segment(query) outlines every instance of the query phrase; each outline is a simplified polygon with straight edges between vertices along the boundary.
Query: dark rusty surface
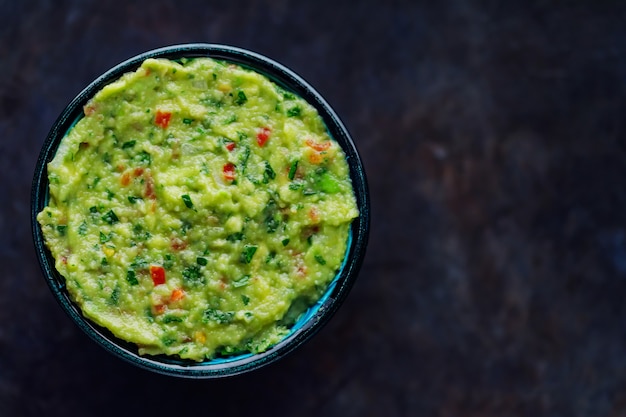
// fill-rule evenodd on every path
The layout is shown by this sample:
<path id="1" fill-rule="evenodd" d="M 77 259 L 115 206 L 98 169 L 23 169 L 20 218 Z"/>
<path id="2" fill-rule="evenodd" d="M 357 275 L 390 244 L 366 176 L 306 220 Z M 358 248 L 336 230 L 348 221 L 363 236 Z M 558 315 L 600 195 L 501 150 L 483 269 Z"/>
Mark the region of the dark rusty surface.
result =
<path id="1" fill-rule="evenodd" d="M 126 1 L 0 1 L 0 333 L 0 416 L 211 415 L 392 416 L 626 416 L 626 40 L 626 9 L 622 1 L 570 2 L 409 1 L 371 2 L 206 1 Z M 67 317 L 52 298 L 36 262 L 29 223 L 30 186 L 35 160 L 48 130 L 65 105 L 92 79 L 122 60 L 151 48 L 185 42 L 223 43 L 252 49 L 286 64 L 315 86 L 337 110 L 355 138 L 370 180 L 373 217 L 369 249 L 360 277 L 340 312 L 310 343 L 279 363 L 251 374 L 218 381 L 177 380 L 133 368 L 93 344 Z"/>

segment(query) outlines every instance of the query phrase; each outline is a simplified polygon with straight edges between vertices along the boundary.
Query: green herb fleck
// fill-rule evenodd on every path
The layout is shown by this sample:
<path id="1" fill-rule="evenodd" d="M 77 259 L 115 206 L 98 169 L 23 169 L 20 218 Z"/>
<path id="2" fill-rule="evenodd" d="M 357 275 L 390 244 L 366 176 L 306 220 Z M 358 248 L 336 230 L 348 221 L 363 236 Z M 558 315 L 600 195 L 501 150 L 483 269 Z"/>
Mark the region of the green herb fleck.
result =
<path id="1" fill-rule="evenodd" d="M 193 119 L 187 118 L 183 118 L 183 123 L 186 124 L 191 124 L 193 121 Z"/>
<path id="2" fill-rule="evenodd" d="M 82 236 L 83 236 L 86 234 L 87 228 L 87 224 L 84 220 L 78 228 L 78 234 Z"/>
<path id="3" fill-rule="evenodd" d="M 194 206 L 192 201 L 189 195 L 185 194 L 186 195 L 182 195 L 182 199 L 184 203 L 187 208 L 193 208 Z"/>
<path id="4" fill-rule="evenodd" d="M 136 256 L 133 261 L 132 263 L 131 261 L 130 267 L 136 269 L 141 269 L 146 268 L 148 267 L 148 263 L 144 258 L 140 256 Z"/>
<path id="5" fill-rule="evenodd" d="M 268 161 L 265 161 L 265 169 L 263 175 L 263 183 L 267 184 L 268 183 L 270 179 L 274 179 L 276 177 L 276 173 L 275 172 Z"/>
<path id="6" fill-rule="evenodd" d="M 285 238 L 287 239 L 283 239 L 281 242 L 283 246 L 287 246 L 290 240 L 289 238 Z"/>
<path id="7" fill-rule="evenodd" d="M 213 321 L 219 324 L 226 324 L 232 322 L 234 317 L 234 312 L 232 311 L 225 312 L 218 309 L 208 308 L 210 309 L 205 310 L 203 314 L 203 322 L 208 323 L 206 322 Z"/>
<path id="8" fill-rule="evenodd" d="M 293 180 L 295 176 L 297 170 L 298 164 L 299 161 L 297 160 L 295 161 L 293 161 L 290 167 L 289 173 L 288 176 L 289 180 Z"/>
<path id="9" fill-rule="evenodd" d="M 191 265 L 183 270 L 182 274 L 183 276 L 183 280 L 187 285 L 192 286 L 197 286 L 205 283 L 205 279 L 198 265 Z"/>
<path id="10" fill-rule="evenodd" d="M 234 233 L 227 236 L 227 241 L 232 242 L 239 241 L 243 239 L 244 237 L 244 233 L 242 232 L 236 232 L 238 233 Z"/>
<path id="11" fill-rule="evenodd" d="M 198 265 L 205 266 L 206 266 L 208 262 L 206 258 L 202 257 L 197 257 L 196 261 Z"/>
<path id="12" fill-rule="evenodd" d="M 250 278 L 250 276 L 248 275 L 244 275 L 243 277 L 238 280 L 233 282 L 232 284 L 234 288 L 239 288 L 248 285 Z"/>
<path id="13" fill-rule="evenodd" d="M 173 255 L 168 253 L 164 257 L 163 267 L 166 269 L 170 269 L 173 265 L 174 264 L 174 260 Z"/>
<path id="14" fill-rule="evenodd" d="M 247 296 L 243 294 L 242 293 L 241 297 L 243 304 L 247 306 L 249 304 L 250 298 Z"/>
<path id="15" fill-rule="evenodd" d="M 161 339 L 162 343 L 166 346 L 169 346 L 176 342 L 176 338 L 172 337 L 165 337 Z"/>
<path id="16" fill-rule="evenodd" d="M 57 230 L 61 236 L 65 236 L 67 227 L 67 225 L 57 225 L 56 230 L 57 228 Z"/>
<path id="17" fill-rule="evenodd" d="M 119 287 L 117 285 L 113 290 L 110 297 L 110 301 L 113 305 L 117 305 L 119 303 L 120 291 Z"/>
<path id="18" fill-rule="evenodd" d="M 124 142 L 122 145 L 122 149 L 126 149 L 131 148 L 135 146 L 136 142 L 135 140 L 131 140 L 131 141 Z"/>
<path id="19" fill-rule="evenodd" d="M 257 249 L 257 245 L 245 245 L 242 253 L 241 258 L 244 263 L 250 263 Z"/>
<path id="20" fill-rule="evenodd" d="M 175 315 L 171 315 L 171 314 L 163 317 L 163 323 L 167 324 L 172 323 L 181 322 L 184 320 L 180 317 Z"/>
<path id="21" fill-rule="evenodd" d="M 110 241 L 112 236 L 112 232 L 107 235 L 100 231 L 99 237 L 100 243 L 105 243 Z"/>
<path id="22" fill-rule="evenodd" d="M 127 273 L 126 279 L 129 284 L 133 286 L 136 285 L 140 284 L 139 283 L 136 277 L 136 274 L 134 270 L 128 270 Z"/>
<path id="23" fill-rule="evenodd" d="M 150 165 L 151 163 L 151 156 L 148 152 L 144 151 L 142 151 L 137 154 L 136 158 L 139 162 L 140 163 L 147 165 Z"/>
<path id="24" fill-rule="evenodd" d="M 113 211 L 114 210 L 111 210 L 102 216 L 102 220 L 109 224 L 113 224 L 119 221 L 119 219 Z"/>
<path id="25" fill-rule="evenodd" d="M 326 261 L 321 255 L 318 254 L 314 255 L 315 260 L 320 264 L 323 265 L 327 264 L 326 263 Z"/>
<path id="26" fill-rule="evenodd" d="M 247 100 L 247 98 L 243 90 L 239 90 L 235 99 L 234 98 L 234 103 L 238 105 L 243 105 Z"/>
<path id="27" fill-rule="evenodd" d="M 290 117 L 296 117 L 300 115 L 301 113 L 301 108 L 298 106 L 297 106 L 290 108 L 287 112 L 287 116 Z"/>
<path id="28" fill-rule="evenodd" d="M 132 204 L 136 203 L 138 200 L 142 200 L 142 198 L 140 197 L 132 196 L 128 196 L 128 201 Z"/>

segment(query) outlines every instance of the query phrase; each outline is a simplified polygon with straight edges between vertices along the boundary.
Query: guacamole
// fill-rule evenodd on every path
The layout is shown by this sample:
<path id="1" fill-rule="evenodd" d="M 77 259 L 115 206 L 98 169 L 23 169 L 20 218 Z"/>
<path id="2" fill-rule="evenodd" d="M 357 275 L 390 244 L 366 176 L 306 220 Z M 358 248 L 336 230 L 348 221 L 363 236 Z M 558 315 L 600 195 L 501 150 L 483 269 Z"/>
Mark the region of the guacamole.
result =
<path id="1" fill-rule="evenodd" d="M 58 272 L 64 277 L 69 294 L 87 318 L 111 331 L 117 338 L 136 344 L 141 355 L 167 354 L 197 361 L 247 352 L 260 353 L 283 339 L 300 314 L 319 298 L 335 276 L 345 256 L 351 221 L 359 215 L 344 152 L 330 136 L 315 107 L 254 71 L 209 58 L 179 59 L 146 59 L 138 69 L 103 87 L 84 107 L 84 116 L 67 132 L 48 167 L 49 201 L 37 218 Z"/>

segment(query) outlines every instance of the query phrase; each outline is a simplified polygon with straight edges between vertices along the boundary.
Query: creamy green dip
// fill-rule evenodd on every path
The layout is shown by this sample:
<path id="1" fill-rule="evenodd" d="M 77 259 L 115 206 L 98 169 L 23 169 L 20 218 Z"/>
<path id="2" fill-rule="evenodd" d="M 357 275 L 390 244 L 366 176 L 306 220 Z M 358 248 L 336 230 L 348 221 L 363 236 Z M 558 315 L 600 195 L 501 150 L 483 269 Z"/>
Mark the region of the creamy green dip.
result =
<path id="1" fill-rule="evenodd" d="M 168 354 L 199 361 L 222 355 L 264 351 L 286 336 L 299 314 L 318 299 L 334 277 L 345 256 L 350 222 L 359 215 L 344 153 L 327 132 L 322 119 L 311 105 L 256 72 L 207 58 L 180 60 L 148 59 L 137 70 L 102 88 L 84 108 L 85 114 L 65 136 L 48 168 L 50 199 L 47 207 L 37 216 L 47 244 L 71 296 L 86 317 L 110 330 L 115 336 L 137 345 L 141 354 Z"/>

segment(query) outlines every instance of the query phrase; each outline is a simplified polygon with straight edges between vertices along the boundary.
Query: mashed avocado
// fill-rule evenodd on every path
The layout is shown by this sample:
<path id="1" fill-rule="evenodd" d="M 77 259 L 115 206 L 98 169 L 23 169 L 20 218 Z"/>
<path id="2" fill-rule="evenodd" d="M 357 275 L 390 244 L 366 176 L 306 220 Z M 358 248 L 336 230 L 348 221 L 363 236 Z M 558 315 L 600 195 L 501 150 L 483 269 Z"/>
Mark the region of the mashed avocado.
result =
<path id="1" fill-rule="evenodd" d="M 84 108 L 84 115 L 65 136 L 48 168 L 50 200 L 38 217 L 47 244 L 71 296 L 86 317 L 110 330 L 115 336 L 138 345 L 140 354 L 168 354 L 198 361 L 241 352 L 262 352 L 285 337 L 297 316 L 320 297 L 344 260 L 350 224 L 358 214 L 344 152 L 327 132 L 323 122 L 313 106 L 254 71 L 207 58 L 175 60 L 147 59 L 137 70 L 102 88 Z"/>

